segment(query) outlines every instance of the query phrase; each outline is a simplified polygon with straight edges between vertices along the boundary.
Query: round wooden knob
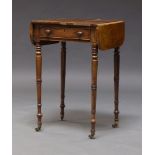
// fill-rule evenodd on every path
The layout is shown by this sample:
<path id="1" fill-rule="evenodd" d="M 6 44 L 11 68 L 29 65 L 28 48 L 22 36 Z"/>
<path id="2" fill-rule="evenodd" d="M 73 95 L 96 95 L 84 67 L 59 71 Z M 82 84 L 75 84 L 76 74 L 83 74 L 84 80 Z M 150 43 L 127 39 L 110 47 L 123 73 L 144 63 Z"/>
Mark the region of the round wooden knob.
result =
<path id="1" fill-rule="evenodd" d="M 79 31 L 78 33 L 77 31 L 77 34 L 80 38 L 83 34 L 83 32 Z"/>
<path id="2" fill-rule="evenodd" d="M 51 34 L 52 31 L 50 29 L 46 29 L 45 32 L 47 35 Z"/>

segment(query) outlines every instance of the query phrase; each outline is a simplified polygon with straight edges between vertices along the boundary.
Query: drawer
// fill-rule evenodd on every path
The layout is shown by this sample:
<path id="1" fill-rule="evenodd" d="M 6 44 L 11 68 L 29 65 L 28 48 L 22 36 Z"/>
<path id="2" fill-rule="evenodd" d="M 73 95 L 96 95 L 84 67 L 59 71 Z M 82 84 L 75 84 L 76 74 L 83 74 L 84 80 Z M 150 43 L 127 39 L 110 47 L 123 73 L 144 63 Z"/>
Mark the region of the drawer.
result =
<path id="1" fill-rule="evenodd" d="M 40 28 L 40 39 L 44 39 L 46 38 L 48 39 L 59 40 L 63 39 L 68 40 L 78 40 L 89 41 L 90 39 L 90 29 L 88 28 L 68 28 L 64 27 L 66 28 L 58 27 L 44 27 Z"/>

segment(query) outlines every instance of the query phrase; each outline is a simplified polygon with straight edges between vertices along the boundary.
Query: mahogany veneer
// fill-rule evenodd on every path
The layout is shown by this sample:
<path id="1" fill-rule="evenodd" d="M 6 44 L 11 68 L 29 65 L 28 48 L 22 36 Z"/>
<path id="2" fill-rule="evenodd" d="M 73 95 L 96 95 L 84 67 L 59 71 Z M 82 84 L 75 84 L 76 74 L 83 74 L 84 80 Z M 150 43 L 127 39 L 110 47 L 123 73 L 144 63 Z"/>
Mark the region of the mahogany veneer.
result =
<path id="1" fill-rule="evenodd" d="M 52 44 L 61 42 L 61 101 L 60 105 L 61 111 L 60 113 L 62 121 L 64 117 L 64 109 L 65 105 L 64 101 L 65 95 L 65 85 L 66 63 L 66 41 L 90 42 L 91 42 L 92 46 L 91 75 L 91 132 L 89 136 L 92 140 L 95 134 L 96 116 L 96 107 L 97 85 L 97 79 L 98 57 L 98 49 L 103 50 L 107 50 L 112 48 L 116 49 L 114 51 L 114 121 L 113 128 L 118 127 L 119 117 L 119 106 L 118 108 L 119 100 L 119 68 L 120 60 L 119 47 L 123 44 L 124 38 L 125 25 L 124 21 L 114 20 L 90 19 L 51 19 L 47 20 L 33 20 L 30 24 L 29 33 L 31 41 L 36 47 L 36 71 L 37 93 L 37 104 L 38 110 L 37 114 L 38 122 L 38 126 L 35 131 L 40 131 L 42 124 L 41 98 L 42 68 L 42 61 L 41 46 L 44 45 Z"/>

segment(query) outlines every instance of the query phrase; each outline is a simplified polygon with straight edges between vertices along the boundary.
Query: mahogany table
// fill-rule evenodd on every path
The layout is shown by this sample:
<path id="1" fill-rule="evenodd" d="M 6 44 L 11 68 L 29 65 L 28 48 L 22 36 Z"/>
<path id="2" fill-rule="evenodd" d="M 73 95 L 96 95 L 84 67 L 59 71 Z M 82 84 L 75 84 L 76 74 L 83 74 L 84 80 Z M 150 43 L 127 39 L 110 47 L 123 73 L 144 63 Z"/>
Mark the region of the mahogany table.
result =
<path id="1" fill-rule="evenodd" d="M 114 48 L 114 124 L 112 125 L 114 128 L 118 127 L 119 117 L 119 110 L 118 106 L 119 102 L 119 70 L 120 60 L 119 47 L 123 44 L 124 38 L 125 25 L 124 21 L 116 20 L 89 19 L 52 19 L 48 20 L 33 20 L 30 24 L 29 32 L 31 41 L 35 46 L 36 50 L 36 72 L 37 94 L 37 115 L 38 125 L 35 131 L 40 131 L 42 124 L 41 99 L 42 67 L 42 61 L 41 46 L 44 45 L 52 44 L 61 42 L 61 101 L 60 106 L 61 110 L 60 115 L 62 121 L 64 117 L 64 111 L 65 103 L 64 105 L 65 91 L 65 85 L 66 63 L 66 41 L 90 42 L 91 42 L 92 46 L 91 72 L 91 130 L 89 135 L 90 139 L 94 139 L 95 132 L 96 118 L 96 107 L 97 85 L 97 79 L 98 57 L 98 49 L 102 50 L 106 50 Z"/>

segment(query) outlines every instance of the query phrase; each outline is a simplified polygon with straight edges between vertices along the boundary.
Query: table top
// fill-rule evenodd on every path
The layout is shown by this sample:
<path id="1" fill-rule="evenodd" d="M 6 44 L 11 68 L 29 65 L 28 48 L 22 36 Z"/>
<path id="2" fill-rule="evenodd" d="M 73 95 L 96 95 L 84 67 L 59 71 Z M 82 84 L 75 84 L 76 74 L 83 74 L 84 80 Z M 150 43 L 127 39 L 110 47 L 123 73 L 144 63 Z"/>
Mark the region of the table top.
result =
<path id="1" fill-rule="evenodd" d="M 92 26 L 92 25 L 96 26 L 109 24 L 120 23 L 125 22 L 122 20 L 112 20 L 96 19 L 67 19 L 62 18 L 58 19 L 54 19 L 38 20 L 32 20 L 31 23 L 36 23 L 49 24 L 47 23 L 52 24 L 67 25 L 72 25 L 87 26 Z"/>
<path id="2" fill-rule="evenodd" d="M 33 44 L 35 44 L 35 42 L 40 42 L 41 45 L 48 44 L 54 43 L 60 41 L 80 41 L 91 42 L 95 42 L 98 44 L 98 48 L 102 50 L 119 47 L 123 44 L 125 33 L 125 22 L 122 20 L 114 20 L 94 19 L 68 19 L 60 18 L 58 19 L 53 19 L 33 20 L 31 22 L 29 31 L 30 33 L 30 37 Z"/>

